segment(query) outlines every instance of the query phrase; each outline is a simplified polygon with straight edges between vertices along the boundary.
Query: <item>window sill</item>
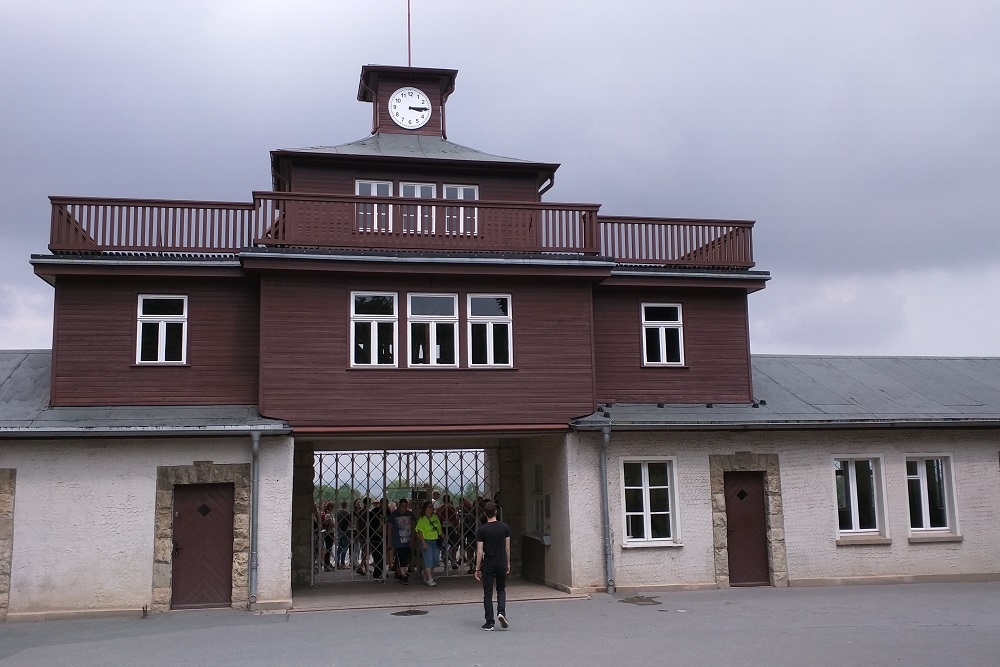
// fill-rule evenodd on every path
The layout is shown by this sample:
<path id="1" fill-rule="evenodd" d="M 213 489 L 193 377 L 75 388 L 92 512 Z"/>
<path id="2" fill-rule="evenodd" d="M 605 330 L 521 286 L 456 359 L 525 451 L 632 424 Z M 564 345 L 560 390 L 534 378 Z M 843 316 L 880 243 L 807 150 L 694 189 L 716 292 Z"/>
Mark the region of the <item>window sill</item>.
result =
<path id="1" fill-rule="evenodd" d="M 836 541 L 836 546 L 888 545 L 892 545 L 892 539 L 881 535 L 840 535 Z"/>
<path id="2" fill-rule="evenodd" d="M 683 546 L 683 543 L 671 540 L 649 540 L 647 541 L 631 541 L 621 544 L 622 549 L 645 548 L 678 548 Z"/>
<path id="3" fill-rule="evenodd" d="M 142 363 L 135 363 L 131 364 L 131 368 L 188 368 L 192 366 L 188 363 L 168 362 L 146 362 Z"/>
<path id="4" fill-rule="evenodd" d="M 942 534 L 911 534 L 908 540 L 910 544 L 931 543 L 960 543 L 964 541 L 964 537 L 953 533 L 944 533 Z"/>
<path id="5" fill-rule="evenodd" d="M 686 370 L 691 368 L 686 364 L 663 364 L 647 363 L 643 363 L 641 368 L 658 369 L 682 369 Z"/>
<path id="6" fill-rule="evenodd" d="M 453 366 L 422 364 L 416 365 L 400 366 L 378 365 L 359 365 L 346 367 L 347 371 L 362 371 L 366 372 L 379 370 L 386 371 L 412 370 L 429 371 L 491 371 L 516 371 L 519 369 L 515 366 Z"/>

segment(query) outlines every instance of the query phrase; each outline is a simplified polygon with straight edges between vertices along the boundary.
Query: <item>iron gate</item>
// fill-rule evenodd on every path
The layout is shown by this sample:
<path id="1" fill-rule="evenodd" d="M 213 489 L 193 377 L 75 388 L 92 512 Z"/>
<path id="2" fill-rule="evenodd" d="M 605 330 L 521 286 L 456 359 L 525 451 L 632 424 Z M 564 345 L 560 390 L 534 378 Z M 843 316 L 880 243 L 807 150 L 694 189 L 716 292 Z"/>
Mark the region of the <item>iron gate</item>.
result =
<path id="1" fill-rule="evenodd" d="M 445 531 L 441 562 L 435 567 L 434 577 L 469 574 L 474 564 L 476 527 L 485 520 L 481 506 L 488 500 L 496 502 L 502 517 L 502 508 L 499 496 L 499 469 L 496 448 L 480 449 L 424 450 L 372 450 L 316 453 L 314 462 L 313 583 L 373 580 L 382 581 L 395 577 L 394 557 L 386 519 L 400 499 L 407 498 L 415 518 L 419 516 L 424 502 L 431 501 Z M 420 572 L 419 546 L 414 541 L 411 571 Z M 419 573 L 413 582 L 421 583 Z"/>

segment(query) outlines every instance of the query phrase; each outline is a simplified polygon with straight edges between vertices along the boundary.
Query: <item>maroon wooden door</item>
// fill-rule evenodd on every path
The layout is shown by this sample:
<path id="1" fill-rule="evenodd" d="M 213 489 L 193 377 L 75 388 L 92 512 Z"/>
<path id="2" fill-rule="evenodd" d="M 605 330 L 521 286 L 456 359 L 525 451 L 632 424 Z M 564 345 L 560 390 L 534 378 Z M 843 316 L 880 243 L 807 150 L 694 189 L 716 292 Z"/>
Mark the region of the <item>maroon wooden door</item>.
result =
<path id="1" fill-rule="evenodd" d="M 232 584 L 234 509 L 234 484 L 182 484 L 174 487 L 173 545 L 171 607 L 175 609 L 217 607 L 229 607 L 232 601 Z"/>
<path id="2" fill-rule="evenodd" d="M 770 585 L 769 574 L 763 472 L 726 472 L 724 476 L 730 585 L 735 586 Z"/>

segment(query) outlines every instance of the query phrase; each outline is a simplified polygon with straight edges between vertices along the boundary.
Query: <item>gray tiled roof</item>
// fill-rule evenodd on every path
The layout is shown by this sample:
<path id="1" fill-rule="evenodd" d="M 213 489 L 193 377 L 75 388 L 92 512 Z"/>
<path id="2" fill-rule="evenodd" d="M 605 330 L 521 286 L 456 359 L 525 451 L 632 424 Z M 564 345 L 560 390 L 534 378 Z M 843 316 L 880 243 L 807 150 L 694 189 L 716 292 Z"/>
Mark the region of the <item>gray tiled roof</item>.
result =
<path id="1" fill-rule="evenodd" d="M 123 406 L 101 407 L 49 407 L 51 364 L 51 350 L 14 350 L 0 352 L 0 437 L 45 437 L 93 435 L 219 435 L 244 433 L 253 430 L 269 433 L 286 433 L 290 429 L 281 421 L 261 417 L 254 406 L 238 405 L 190 406 Z"/>
<path id="2" fill-rule="evenodd" d="M 341 145 L 286 149 L 280 149 L 274 153 L 288 153 L 322 155 L 341 155 L 370 157 L 419 158 L 454 161 L 504 163 L 521 166 L 534 166 L 553 170 L 559 165 L 542 163 L 490 154 L 448 141 L 438 136 L 421 135 L 415 134 L 377 133 L 359 140 Z"/>
<path id="3" fill-rule="evenodd" d="M 680 405 L 676 404 L 615 404 L 573 421 L 572 426 L 586 431 L 610 424 L 614 429 L 710 429 L 911 426 L 1000 426 L 1000 358 L 861 357 L 752 355 L 755 404 Z M 78 436 L 88 434 L 144 435 L 241 433 L 253 429 L 274 433 L 289 432 L 287 423 L 261 417 L 253 405 L 177 406 L 48 407 L 52 353 L 47 350 L 0 351 L 0 437 Z"/>
<path id="4" fill-rule="evenodd" d="M 598 429 L 609 424 L 615 429 L 649 430 L 706 428 L 710 429 L 911 426 L 1000 426 L 1000 358 L 954 358 L 752 355 L 754 403 L 746 404 L 681 405 L 675 404 L 616 404 L 609 407 L 601 406 L 591 415 L 573 421 L 573 426 L 581 430 Z"/>

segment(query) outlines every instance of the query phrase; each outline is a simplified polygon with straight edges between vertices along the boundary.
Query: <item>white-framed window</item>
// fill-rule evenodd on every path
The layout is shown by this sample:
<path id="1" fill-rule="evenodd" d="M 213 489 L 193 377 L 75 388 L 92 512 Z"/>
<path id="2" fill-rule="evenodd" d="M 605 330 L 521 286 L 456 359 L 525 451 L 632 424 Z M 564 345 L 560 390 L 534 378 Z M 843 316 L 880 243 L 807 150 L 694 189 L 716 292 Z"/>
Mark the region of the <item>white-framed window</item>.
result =
<path id="1" fill-rule="evenodd" d="M 387 232 L 392 231 L 392 223 L 391 206 L 388 202 L 384 204 L 370 203 L 357 203 L 356 208 L 357 223 L 359 231 L 374 231 Z M 389 181 L 361 180 L 356 180 L 356 195 L 363 196 L 389 197 L 393 196 L 393 183 Z"/>
<path id="2" fill-rule="evenodd" d="M 679 525 L 676 498 L 676 459 L 672 456 L 640 459 L 622 458 L 621 477 L 624 538 L 625 545 L 679 543 Z"/>
<path id="3" fill-rule="evenodd" d="M 187 296 L 169 295 L 138 295 L 137 322 L 136 364 L 186 364 L 187 322 Z"/>
<path id="4" fill-rule="evenodd" d="M 452 234 L 467 234 L 472 235 L 477 233 L 477 209 L 475 205 L 461 204 L 463 205 L 446 206 L 445 211 L 445 233 Z M 446 184 L 443 189 L 445 200 L 475 201 L 479 199 L 478 186 L 470 185 L 450 185 Z"/>
<path id="5" fill-rule="evenodd" d="M 881 460 L 877 457 L 867 458 L 838 458 L 834 459 L 834 476 L 836 491 L 838 518 L 838 529 L 841 534 L 868 534 L 885 535 L 884 500 Z"/>
<path id="6" fill-rule="evenodd" d="M 401 231 L 413 233 L 433 233 L 435 228 L 434 221 L 435 206 L 431 204 L 426 205 L 414 204 L 401 204 L 400 208 L 401 226 Z M 436 195 L 436 184 L 422 183 L 400 183 L 400 196 L 405 198 L 434 199 Z"/>
<path id="7" fill-rule="evenodd" d="M 512 324 L 511 299 L 509 294 L 468 294 L 468 317 L 469 363 L 470 367 L 509 367 L 513 366 L 512 355 Z"/>
<path id="8" fill-rule="evenodd" d="M 906 464 L 907 490 L 911 532 L 926 531 L 956 531 L 956 521 L 950 456 L 928 456 L 926 457 L 907 457 Z"/>
<path id="9" fill-rule="evenodd" d="M 389 367 L 396 366 L 395 352 L 397 341 L 397 294 L 388 292 L 351 292 L 351 366 L 376 366 Z"/>
<path id="10" fill-rule="evenodd" d="M 679 366 L 684 364 L 683 327 L 681 304 L 671 304 L 643 303 L 641 307 L 643 336 L 642 340 L 643 352 L 643 364 L 647 366 Z"/>
<path id="11" fill-rule="evenodd" d="M 457 355 L 458 299 L 457 294 L 408 294 L 409 345 L 409 365 L 414 366 L 426 365 L 437 366 L 457 366 Z"/>

